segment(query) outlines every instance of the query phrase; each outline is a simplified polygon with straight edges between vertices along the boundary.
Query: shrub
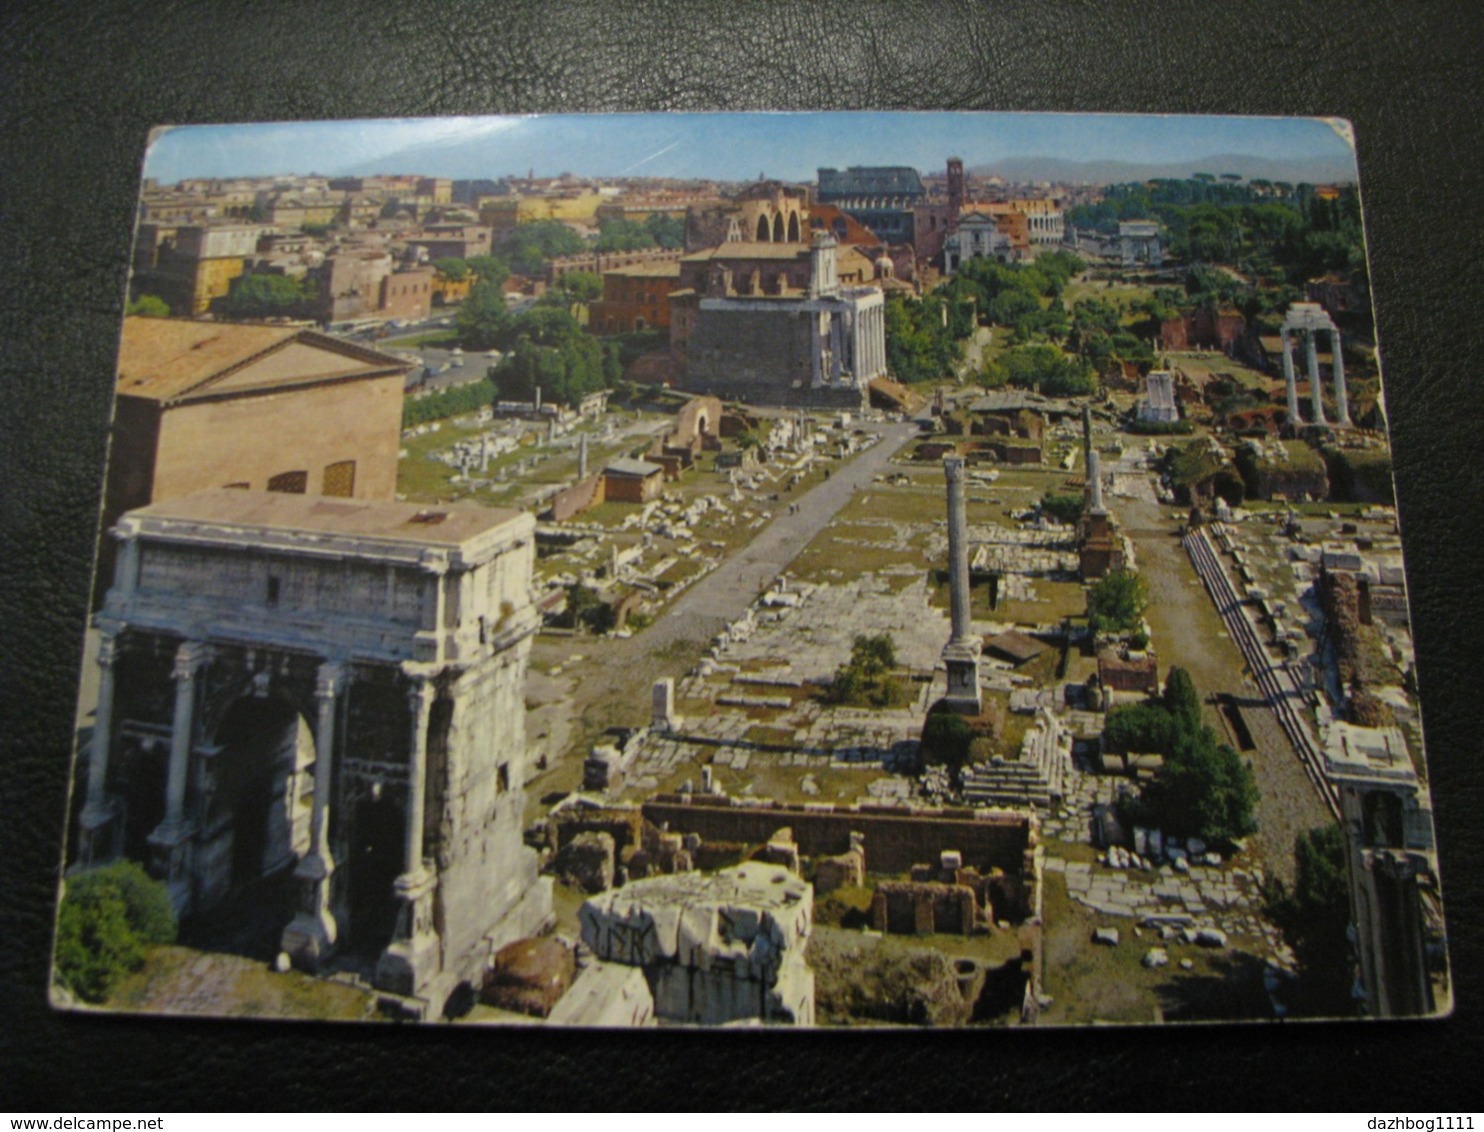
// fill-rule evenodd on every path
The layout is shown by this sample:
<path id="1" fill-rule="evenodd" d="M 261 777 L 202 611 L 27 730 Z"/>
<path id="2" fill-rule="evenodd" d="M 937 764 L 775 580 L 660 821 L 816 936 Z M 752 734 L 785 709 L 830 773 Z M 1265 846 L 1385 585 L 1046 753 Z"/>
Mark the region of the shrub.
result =
<path id="1" fill-rule="evenodd" d="M 76 875 L 67 881 L 59 911 L 55 955 L 56 978 L 84 1001 L 102 1002 L 119 979 L 142 964 L 147 946 L 174 942 L 177 924 L 165 885 L 149 877 L 136 862 L 121 861 Z"/>
<path id="2" fill-rule="evenodd" d="M 924 725 L 920 747 L 922 762 L 930 764 L 943 764 L 956 771 L 962 767 L 968 759 L 974 736 L 972 727 L 962 715 L 946 710 L 935 710 L 928 715 Z"/>

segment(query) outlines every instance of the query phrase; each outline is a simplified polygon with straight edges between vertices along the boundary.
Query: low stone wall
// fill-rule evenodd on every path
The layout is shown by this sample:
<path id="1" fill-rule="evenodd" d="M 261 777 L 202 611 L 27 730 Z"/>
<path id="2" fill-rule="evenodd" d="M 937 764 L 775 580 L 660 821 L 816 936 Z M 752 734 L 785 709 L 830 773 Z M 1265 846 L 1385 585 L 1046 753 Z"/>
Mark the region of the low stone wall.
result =
<path id="1" fill-rule="evenodd" d="M 1029 815 L 965 810 L 911 810 L 899 807 L 817 807 L 739 804 L 731 799 L 699 796 L 689 801 L 678 795 L 665 795 L 643 804 L 644 818 L 678 833 L 696 833 L 705 841 L 764 843 L 781 827 L 790 827 L 802 855 L 815 858 L 842 855 L 851 849 L 851 832 L 863 833 L 867 866 L 875 873 L 907 873 L 914 864 L 938 861 L 943 850 L 959 850 L 965 863 L 985 871 L 996 867 L 1018 878 L 1025 874 L 1025 854 L 1032 845 L 1032 819 Z"/>

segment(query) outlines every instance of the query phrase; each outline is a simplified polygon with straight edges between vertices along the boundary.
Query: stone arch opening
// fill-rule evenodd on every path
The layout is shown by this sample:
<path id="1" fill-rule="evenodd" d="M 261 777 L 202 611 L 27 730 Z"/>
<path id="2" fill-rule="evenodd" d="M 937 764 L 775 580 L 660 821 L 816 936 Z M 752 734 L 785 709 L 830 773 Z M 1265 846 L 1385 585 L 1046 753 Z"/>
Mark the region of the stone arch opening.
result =
<path id="1" fill-rule="evenodd" d="M 801 242 L 801 237 L 798 212 L 790 213 L 788 224 L 788 242 L 795 243 Z"/>
<path id="2" fill-rule="evenodd" d="M 785 238 L 785 230 L 783 218 L 781 214 L 775 214 L 773 224 L 773 242 L 783 243 Z"/>
<path id="3" fill-rule="evenodd" d="M 756 233 L 756 240 L 759 242 L 769 242 L 770 234 L 769 222 L 766 214 L 761 214 L 758 218 Z"/>
<path id="4" fill-rule="evenodd" d="M 365 956 L 375 956 L 385 948 L 395 933 L 400 905 L 396 898 L 394 884 L 402 871 L 406 821 L 405 802 L 387 790 L 375 788 L 354 803 L 349 816 L 348 856 L 341 866 L 345 877 L 346 897 L 345 910 L 338 912 L 344 945 L 353 952 Z"/>
<path id="5" fill-rule="evenodd" d="M 199 903 L 203 910 L 288 868 L 309 849 L 315 745 L 309 724 L 292 704 L 275 696 L 246 695 L 227 708 L 215 730 L 215 752 L 210 759 L 207 803 L 199 845 Z"/>

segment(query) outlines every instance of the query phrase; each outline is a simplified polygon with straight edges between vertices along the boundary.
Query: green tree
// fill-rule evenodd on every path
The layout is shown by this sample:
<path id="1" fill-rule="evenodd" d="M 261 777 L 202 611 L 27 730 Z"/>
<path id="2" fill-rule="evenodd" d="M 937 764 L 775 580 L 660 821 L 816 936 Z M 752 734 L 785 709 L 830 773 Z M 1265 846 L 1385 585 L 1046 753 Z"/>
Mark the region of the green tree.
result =
<path id="1" fill-rule="evenodd" d="M 600 220 L 596 250 L 600 252 L 617 252 L 650 249 L 657 245 L 653 234 L 645 223 L 624 219 Z"/>
<path id="2" fill-rule="evenodd" d="M 682 218 L 668 216 L 663 213 L 652 213 L 643 224 L 658 247 L 669 249 L 681 248 L 684 244 L 685 222 Z"/>
<path id="3" fill-rule="evenodd" d="M 1352 953 L 1347 934 L 1351 916 L 1346 873 L 1344 835 L 1340 826 L 1332 824 L 1298 834 L 1295 844 L 1295 881 L 1291 891 L 1281 879 L 1273 877 L 1265 888 L 1266 911 L 1282 930 L 1298 959 L 1303 1014 L 1344 1015 L 1354 1010 L 1350 992 L 1354 976 Z"/>
<path id="4" fill-rule="evenodd" d="M 592 272 L 574 271 L 564 273 L 549 293 L 562 303 L 581 303 L 590 302 L 601 297 L 603 290 L 602 276 Z"/>
<path id="5" fill-rule="evenodd" d="M 961 714 L 936 707 L 925 719 L 920 746 L 921 761 L 933 765 L 945 765 L 955 772 L 961 769 L 969 757 L 970 747 L 974 740 L 973 728 Z"/>
<path id="6" fill-rule="evenodd" d="M 1200 727 L 1202 716 L 1201 700 L 1191 677 L 1185 669 L 1176 666 L 1169 669 L 1163 696 L 1164 707 L 1176 720 L 1184 731 L 1194 731 Z"/>
<path id="7" fill-rule="evenodd" d="M 129 303 L 126 309 L 126 315 L 149 317 L 169 317 L 171 313 L 170 307 L 163 299 L 151 294 L 140 294 L 133 302 Z"/>
<path id="8" fill-rule="evenodd" d="M 613 609 L 595 590 L 580 584 L 574 584 L 567 587 L 567 601 L 566 620 L 571 628 L 585 628 L 594 633 L 605 633 L 614 625 Z"/>
<path id="9" fill-rule="evenodd" d="M 1159 703 L 1140 703 L 1113 706 L 1106 714 L 1102 740 L 1105 750 L 1118 753 L 1155 753 L 1167 756 L 1173 749 L 1181 733 L 1179 722 Z"/>
<path id="10" fill-rule="evenodd" d="M 587 249 L 587 242 L 569 226 L 557 220 L 540 220 L 518 224 L 505 238 L 500 245 L 501 257 L 508 262 L 512 271 L 528 276 L 541 274 L 549 260 L 558 257 L 578 254 Z"/>
<path id="11" fill-rule="evenodd" d="M 103 1002 L 119 978 L 142 965 L 147 947 L 175 941 L 176 920 L 164 885 L 150 878 L 136 862 L 121 861 L 67 878 L 59 911 L 55 955 L 56 976 L 63 985 L 87 1002 Z"/>
<path id="12" fill-rule="evenodd" d="M 459 282 L 469 277 L 470 271 L 469 264 L 464 259 L 455 257 L 443 257 L 433 261 L 432 265 L 441 277 L 452 282 Z"/>
<path id="13" fill-rule="evenodd" d="M 1039 507 L 1043 514 L 1061 523 L 1070 525 L 1076 523 L 1082 514 L 1084 500 L 1080 495 L 1070 494 L 1045 494 L 1040 501 Z"/>
<path id="14" fill-rule="evenodd" d="M 306 313 L 317 295 L 317 289 L 313 281 L 300 281 L 289 276 L 263 273 L 241 275 L 232 281 L 228 294 L 214 299 L 211 308 L 214 313 L 233 319 L 259 319 L 277 317 L 290 317 Z"/>
<path id="15" fill-rule="evenodd" d="M 503 294 L 498 284 L 482 281 L 473 287 L 455 317 L 455 322 L 463 348 L 476 351 L 484 351 L 501 345 L 513 322 Z"/>
<path id="16" fill-rule="evenodd" d="M 486 284 L 498 289 L 510 275 L 510 268 L 506 260 L 493 256 L 471 256 L 464 261 L 469 269 L 477 278 L 480 283 Z"/>
<path id="17" fill-rule="evenodd" d="M 1258 795 L 1253 773 L 1231 746 L 1218 743 L 1214 731 L 1204 726 L 1194 731 L 1179 734 L 1160 771 L 1146 788 L 1140 801 L 1149 821 L 1169 833 L 1183 837 L 1197 836 L 1211 843 L 1228 844 L 1255 831 L 1254 811 Z"/>
<path id="18" fill-rule="evenodd" d="M 1119 568 L 1111 571 L 1091 587 L 1088 593 L 1088 613 L 1090 625 L 1095 632 L 1123 632 L 1136 628 L 1148 603 L 1148 591 L 1146 581 L 1135 570 Z"/>
<path id="19" fill-rule="evenodd" d="M 986 366 L 980 377 L 982 383 L 993 388 L 1007 384 L 1022 388 L 1038 388 L 1046 396 L 1082 396 L 1094 393 L 1097 388 L 1097 379 L 1090 363 L 1083 358 L 1067 355 L 1054 345 L 1041 343 L 1012 347 Z"/>
<path id="20" fill-rule="evenodd" d="M 897 660 L 894 641 L 890 634 L 855 636 L 850 660 L 838 670 L 826 694 L 828 702 L 861 706 L 887 707 L 896 706 L 906 699 L 906 690 L 901 680 L 893 675 Z"/>

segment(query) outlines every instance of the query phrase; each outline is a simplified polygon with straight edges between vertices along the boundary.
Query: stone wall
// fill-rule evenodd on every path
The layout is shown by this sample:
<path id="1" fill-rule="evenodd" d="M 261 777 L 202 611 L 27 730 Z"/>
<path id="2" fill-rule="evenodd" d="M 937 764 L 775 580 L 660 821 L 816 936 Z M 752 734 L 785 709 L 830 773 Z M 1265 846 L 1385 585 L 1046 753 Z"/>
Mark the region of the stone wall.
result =
<path id="1" fill-rule="evenodd" d="M 949 809 L 922 811 L 893 807 L 845 808 L 739 804 L 730 799 L 698 797 L 689 802 L 677 795 L 666 795 L 643 804 L 645 819 L 679 832 L 699 834 L 705 841 L 765 843 L 783 825 L 791 828 L 802 855 L 815 858 L 842 855 L 851 849 L 851 832 L 863 832 L 871 870 L 880 873 L 907 873 L 915 863 L 938 861 L 943 850 L 960 850 L 965 863 L 983 870 L 999 868 L 1012 875 L 1023 876 L 1023 856 L 1032 843 L 1031 817 L 1021 814 Z"/>
<path id="2" fill-rule="evenodd" d="M 590 476 L 559 492 L 551 498 L 548 508 L 541 517 L 546 520 L 558 522 L 566 521 L 605 501 L 605 477 L 601 473 Z"/>

